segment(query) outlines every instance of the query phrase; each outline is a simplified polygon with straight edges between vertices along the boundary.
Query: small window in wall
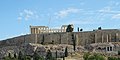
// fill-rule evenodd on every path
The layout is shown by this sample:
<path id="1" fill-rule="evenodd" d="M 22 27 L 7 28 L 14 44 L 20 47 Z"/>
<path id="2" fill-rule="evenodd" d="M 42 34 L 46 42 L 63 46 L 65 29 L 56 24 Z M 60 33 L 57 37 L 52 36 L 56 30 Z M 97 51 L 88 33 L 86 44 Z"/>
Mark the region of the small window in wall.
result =
<path id="1" fill-rule="evenodd" d="M 101 47 L 98 47 L 98 49 L 101 49 Z"/>
<path id="2" fill-rule="evenodd" d="M 107 47 L 107 51 L 109 51 L 109 47 Z"/>
<path id="3" fill-rule="evenodd" d="M 118 51 L 118 55 L 120 55 L 120 51 Z"/>
<path id="4" fill-rule="evenodd" d="M 112 47 L 110 47 L 110 51 L 112 51 Z"/>

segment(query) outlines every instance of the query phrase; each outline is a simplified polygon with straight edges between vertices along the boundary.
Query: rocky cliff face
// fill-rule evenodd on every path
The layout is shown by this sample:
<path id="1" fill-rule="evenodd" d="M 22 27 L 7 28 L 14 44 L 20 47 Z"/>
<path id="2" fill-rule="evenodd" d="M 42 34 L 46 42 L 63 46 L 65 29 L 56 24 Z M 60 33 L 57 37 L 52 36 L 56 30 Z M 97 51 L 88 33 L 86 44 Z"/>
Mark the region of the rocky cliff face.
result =
<path id="1" fill-rule="evenodd" d="M 22 44 L 19 46 L 8 46 L 1 48 L 0 49 L 0 57 L 1 59 L 6 56 L 8 56 L 9 52 L 12 56 L 15 54 L 17 54 L 18 55 L 21 50 L 23 54 L 24 53 L 26 55 L 32 56 L 34 53 L 35 52 L 36 52 L 41 56 L 42 56 L 46 57 L 47 51 L 50 50 L 51 50 L 53 58 L 54 57 L 56 56 L 56 50 L 58 53 L 57 52 L 58 56 L 56 57 L 62 57 L 64 54 L 66 46 L 68 49 L 69 54 L 73 53 L 74 52 L 73 47 L 72 45 L 63 44 L 51 45 L 53 44 L 48 45 L 44 45 L 38 44 L 28 43 L 30 44 Z M 76 49 L 76 51 L 85 51 L 83 47 L 79 46 L 77 46 Z"/>

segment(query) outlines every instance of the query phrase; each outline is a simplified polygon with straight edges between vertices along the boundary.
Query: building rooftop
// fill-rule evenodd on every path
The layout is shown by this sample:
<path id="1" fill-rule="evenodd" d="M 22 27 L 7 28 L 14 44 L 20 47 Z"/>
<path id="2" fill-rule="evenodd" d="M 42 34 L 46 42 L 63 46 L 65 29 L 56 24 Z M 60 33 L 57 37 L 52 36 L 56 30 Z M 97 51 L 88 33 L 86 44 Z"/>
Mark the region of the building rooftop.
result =
<path id="1" fill-rule="evenodd" d="M 50 28 L 47 26 L 30 26 L 30 28 L 39 28 L 43 27 Z"/>

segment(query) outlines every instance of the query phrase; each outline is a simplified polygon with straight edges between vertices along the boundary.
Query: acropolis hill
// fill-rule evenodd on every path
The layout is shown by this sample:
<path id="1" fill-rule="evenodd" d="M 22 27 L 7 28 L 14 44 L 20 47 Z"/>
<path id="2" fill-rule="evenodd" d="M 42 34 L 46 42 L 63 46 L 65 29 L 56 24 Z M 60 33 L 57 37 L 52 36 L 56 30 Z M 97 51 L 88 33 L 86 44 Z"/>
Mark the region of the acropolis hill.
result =
<path id="1" fill-rule="evenodd" d="M 71 44 L 69 45 L 73 44 L 72 39 L 73 41 L 72 36 L 75 38 L 77 46 L 78 45 L 85 46 L 85 45 L 93 43 L 98 43 L 113 42 L 120 42 L 120 30 L 118 29 L 103 29 L 101 30 L 87 31 L 71 32 L 66 32 L 67 25 L 66 27 L 64 24 L 65 27 L 62 26 L 61 29 L 50 29 L 47 27 L 46 29 L 46 26 L 30 26 L 30 28 L 31 34 L 24 35 L 16 37 L 15 37 L 1 41 L 0 44 L 1 44 L 0 46 L 5 46 L 9 45 L 7 46 L 15 45 L 19 45 L 25 43 L 35 43 L 42 44 L 40 43 L 48 44 L 54 41 L 55 44 Z"/>
<path id="2" fill-rule="evenodd" d="M 86 31 L 70 32 L 66 32 L 67 26 L 68 25 L 64 25 L 59 29 L 50 29 L 49 27 L 45 26 L 30 26 L 30 30 L 31 34 L 24 35 L 16 37 L 11 38 L 9 39 L 3 40 L 0 42 L 0 46 L 1 48 L 13 46 L 20 46 L 25 44 L 29 44 L 30 42 L 30 46 L 32 43 L 33 45 L 36 44 L 47 45 L 52 44 L 57 45 L 62 44 L 69 45 L 73 45 L 73 40 L 75 40 L 76 46 L 81 47 L 79 46 L 85 47 L 83 48 L 87 50 L 91 49 L 91 45 L 93 49 L 94 47 L 95 46 L 100 45 L 100 47 L 102 47 L 101 46 L 105 48 L 105 52 L 108 51 L 108 52 L 111 51 L 109 52 L 113 51 L 111 52 L 118 51 L 120 48 L 120 43 L 119 45 L 120 39 L 120 30 L 118 29 L 99 29 L 91 31 Z M 0 49 L 0 53 L 2 56 L 2 49 Z M 74 28 L 72 24 L 71 23 L 72 28 Z M 9 50 L 13 49 L 11 48 L 12 49 L 7 49 Z M 95 50 L 98 51 L 99 53 L 99 50 Z M 6 52 L 4 55 L 7 54 Z M 71 48 L 73 48 L 72 46 Z M 32 49 L 31 47 L 30 49 Z M 101 49 L 103 48 L 101 48 L 99 48 Z M 114 47 L 115 46 L 117 47 Z"/>

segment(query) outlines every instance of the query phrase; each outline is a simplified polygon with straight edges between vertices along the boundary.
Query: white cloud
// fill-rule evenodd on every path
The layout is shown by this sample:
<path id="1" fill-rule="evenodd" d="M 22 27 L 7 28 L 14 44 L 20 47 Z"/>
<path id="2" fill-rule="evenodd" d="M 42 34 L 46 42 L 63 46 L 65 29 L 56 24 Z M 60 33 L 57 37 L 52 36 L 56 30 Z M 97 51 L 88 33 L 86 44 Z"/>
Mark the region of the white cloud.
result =
<path id="1" fill-rule="evenodd" d="M 26 9 L 23 11 L 25 20 L 27 20 L 33 16 L 34 14 L 34 12 L 30 10 L 26 10 Z"/>
<path id="2" fill-rule="evenodd" d="M 24 9 L 23 11 L 19 13 L 18 21 L 19 20 L 23 20 L 21 19 L 26 20 L 35 19 L 39 18 L 39 17 L 36 12 L 28 9 Z"/>
<path id="3" fill-rule="evenodd" d="M 102 24 L 104 22 L 100 21 L 97 21 L 90 18 L 88 18 L 84 20 L 79 19 L 75 19 L 64 24 L 76 24 L 80 25 L 83 24 L 81 25 L 86 24 L 84 25 L 89 24 Z"/>
<path id="4" fill-rule="evenodd" d="M 103 18 L 101 19 L 105 18 L 104 19 L 108 17 L 111 19 L 120 19 L 119 12 L 120 14 L 120 11 L 116 9 L 118 9 L 120 5 L 120 3 L 119 2 L 111 1 L 110 1 L 108 5 L 99 10 L 98 11 L 98 15 L 97 15 L 99 19 Z"/>
<path id="5" fill-rule="evenodd" d="M 24 12 L 29 15 L 33 15 L 35 13 L 33 11 L 25 9 Z"/>
<path id="6" fill-rule="evenodd" d="M 103 9 L 99 10 L 98 11 L 98 12 L 108 14 L 113 14 L 120 13 L 120 11 L 116 10 L 113 10 L 112 7 L 104 7 Z"/>
<path id="7" fill-rule="evenodd" d="M 111 14 L 120 13 L 120 11 L 116 9 L 120 8 L 120 2 L 113 1 L 109 1 L 111 2 L 108 2 L 108 5 L 99 10 L 98 11 L 98 12 L 103 13 L 107 13 Z"/>
<path id="8" fill-rule="evenodd" d="M 115 16 L 114 14 L 112 18 L 115 19 L 120 19 L 120 14 L 115 14 Z"/>
<path id="9" fill-rule="evenodd" d="M 120 19 L 120 11 L 118 9 L 120 5 L 120 3 L 115 1 L 110 1 L 108 5 L 108 6 L 101 8 L 103 9 L 98 10 L 99 15 L 101 15 L 100 19 L 101 18 L 103 18 L 110 17 L 112 19 Z"/>
<path id="10" fill-rule="evenodd" d="M 21 12 L 18 14 L 21 16 L 23 16 L 23 13 Z"/>
<path id="11" fill-rule="evenodd" d="M 22 21 L 22 17 L 18 17 L 19 22 L 21 19 Z"/>
<path id="12" fill-rule="evenodd" d="M 61 18 L 62 18 L 67 16 L 72 13 L 77 13 L 82 9 L 72 8 L 68 8 L 63 10 L 62 10 L 54 14 L 58 17 Z"/>
<path id="13" fill-rule="evenodd" d="M 111 7 L 105 7 L 102 9 L 97 11 L 102 12 L 106 12 L 104 13 L 108 12 L 111 12 Z"/>

